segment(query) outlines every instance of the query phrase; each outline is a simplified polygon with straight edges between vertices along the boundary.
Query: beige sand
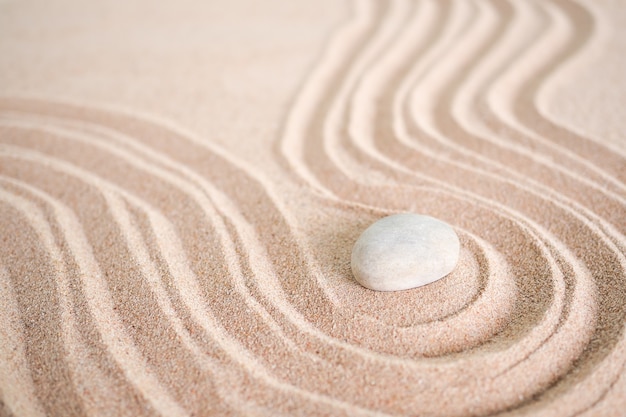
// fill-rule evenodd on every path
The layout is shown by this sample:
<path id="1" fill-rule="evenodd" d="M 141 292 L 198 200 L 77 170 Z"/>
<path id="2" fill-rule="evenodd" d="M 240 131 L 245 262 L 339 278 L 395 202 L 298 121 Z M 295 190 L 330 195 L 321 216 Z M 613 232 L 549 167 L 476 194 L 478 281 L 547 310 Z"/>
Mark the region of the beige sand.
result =
<path id="1" fill-rule="evenodd" d="M 349 4 L 332 1 L 150 1 L 1 0 L 0 13 L 0 415 L 31 416 L 55 415 L 202 416 L 211 415 L 620 416 L 626 409 L 626 185 L 626 10 L 620 1 L 391 1 L 365 0 Z M 358 234 L 374 220 L 401 210 L 424 213 L 453 224 L 462 241 L 461 261 L 453 274 L 431 285 L 403 292 L 379 293 L 361 288 L 350 275 L 350 250 Z"/>

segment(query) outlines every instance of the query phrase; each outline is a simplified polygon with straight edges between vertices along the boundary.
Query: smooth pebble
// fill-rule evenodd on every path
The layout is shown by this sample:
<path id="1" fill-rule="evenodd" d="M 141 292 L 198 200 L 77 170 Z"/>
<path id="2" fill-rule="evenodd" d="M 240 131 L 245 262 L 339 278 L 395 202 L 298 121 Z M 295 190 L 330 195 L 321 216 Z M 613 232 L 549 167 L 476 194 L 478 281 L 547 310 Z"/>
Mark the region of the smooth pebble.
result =
<path id="1" fill-rule="evenodd" d="M 352 271 L 356 280 L 362 285 L 370 289 L 380 291 L 395 291 L 416 288 L 437 281 L 450 273 L 455 267 L 459 259 L 460 243 L 457 235 L 451 226 L 430 216 L 407 213 L 402 213 L 383 218 L 374 223 L 363 232 L 354 245 L 351 258 Z"/>

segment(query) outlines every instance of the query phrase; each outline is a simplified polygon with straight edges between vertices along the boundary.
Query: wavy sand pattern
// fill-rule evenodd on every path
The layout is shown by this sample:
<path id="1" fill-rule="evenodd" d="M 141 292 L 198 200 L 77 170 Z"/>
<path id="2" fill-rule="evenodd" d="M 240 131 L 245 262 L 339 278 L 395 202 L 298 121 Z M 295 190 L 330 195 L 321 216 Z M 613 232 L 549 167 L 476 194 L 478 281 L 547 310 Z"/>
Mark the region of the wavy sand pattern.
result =
<path id="1" fill-rule="evenodd" d="M 571 416 L 622 415 L 626 403 L 626 147 L 585 134 L 546 113 L 547 91 L 573 64 L 583 68 L 606 23 L 599 7 L 575 1 L 388 1 L 355 1 L 294 93 L 279 136 L 268 147 L 267 170 L 224 146 L 147 112 L 58 96 L 1 94 L 0 107 L 0 414 L 17 416 L 72 415 L 348 415 L 488 416 L 493 415 Z M 454 225 L 463 243 L 460 264 L 447 278 L 422 288 L 395 293 L 376 293 L 362 288 L 350 277 L 349 258 L 352 242 L 369 223 L 386 214 L 407 210 L 435 216 Z"/>

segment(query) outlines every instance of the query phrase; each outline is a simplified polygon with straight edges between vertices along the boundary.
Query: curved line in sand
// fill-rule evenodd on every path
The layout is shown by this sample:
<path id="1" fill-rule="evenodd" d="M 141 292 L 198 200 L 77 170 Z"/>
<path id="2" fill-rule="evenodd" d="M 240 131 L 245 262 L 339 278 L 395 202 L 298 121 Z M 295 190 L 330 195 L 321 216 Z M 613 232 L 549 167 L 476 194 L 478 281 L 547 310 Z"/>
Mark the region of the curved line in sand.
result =
<path id="1" fill-rule="evenodd" d="M 26 189 L 52 206 L 67 244 L 83 275 L 83 286 L 94 315 L 94 319 L 105 342 L 131 384 L 159 411 L 177 416 L 187 414 L 167 393 L 146 369 L 140 355 L 133 347 L 128 338 L 107 297 L 98 297 L 98 294 L 107 294 L 106 286 L 103 282 L 96 263 L 89 251 L 89 244 L 81 232 L 82 228 L 71 211 L 52 200 L 48 195 L 30 186 L 11 180 L 10 183 Z M 65 341 L 65 346 L 69 354 L 70 360 L 85 355 L 76 355 L 76 329 L 69 306 L 68 287 L 63 269 L 63 261 L 48 223 L 42 213 L 34 204 L 23 198 L 15 195 L 9 195 L 3 191 L 0 196 L 5 202 L 20 210 L 45 243 L 46 249 L 52 257 L 53 263 L 59 270 L 57 274 L 58 292 L 61 301 Z M 78 364 L 73 363 L 74 373 L 79 375 Z M 108 314 L 99 314 L 103 309 Z"/>
<path id="2" fill-rule="evenodd" d="M 200 207 L 208 207 L 210 203 L 203 200 L 203 196 L 193 189 L 191 185 L 187 185 L 171 178 L 171 175 L 159 172 L 160 170 L 146 165 L 138 155 L 127 155 L 123 152 L 101 141 L 94 136 L 88 137 L 84 137 L 58 128 L 46 127 L 40 118 L 37 123 L 30 124 L 24 122 L 20 123 L 13 121 L 4 125 L 20 126 L 37 130 L 43 129 L 52 134 L 64 135 L 69 140 L 90 143 L 114 155 L 118 158 L 126 159 L 131 164 L 139 165 L 153 176 L 165 178 L 179 188 L 184 188 L 188 190 L 187 193 L 195 199 Z M 494 277 L 488 280 L 488 292 L 496 291 L 502 294 L 510 294 L 512 289 L 504 290 L 505 286 L 498 284 L 501 280 Z M 143 152 L 152 154 L 154 157 L 154 152 L 150 151 L 139 144 L 133 142 L 132 138 L 121 136 L 117 138 L 119 143 L 123 143 L 135 149 L 139 149 Z M 418 334 L 429 331 L 436 331 L 432 324 L 427 323 L 412 330 Z M 472 311 L 478 311 L 489 302 L 481 299 L 477 305 L 466 306 L 463 308 Z M 227 201 L 220 197 L 220 206 L 225 210 L 232 215 L 237 212 L 236 208 L 225 205 Z M 245 287 L 241 283 L 237 287 L 238 291 L 242 292 L 247 303 L 251 302 L 249 294 L 245 292 Z M 174 166 L 172 162 L 168 161 L 166 157 L 160 156 L 161 162 L 165 161 L 174 168 L 181 169 L 179 166 Z M 454 320 L 450 324 L 455 321 L 461 320 L 461 322 L 468 320 L 463 317 L 459 317 L 458 311 Z M 236 281 L 241 282 L 240 272 L 233 271 L 233 274 L 237 276 Z M 208 186 L 202 179 L 195 178 L 201 183 L 206 190 Z M 258 252 L 258 248 L 251 248 L 250 253 L 252 254 Z M 267 262 L 259 262 L 258 260 L 253 264 L 260 265 L 267 264 Z M 275 331 L 282 337 L 285 336 L 278 330 L 274 326 Z M 276 287 L 267 282 L 263 287 Z M 468 337 L 460 334 L 455 337 L 462 339 Z M 485 247 L 490 253 L 494 253 L 492 249 Z M 452 328 L 463 328 L 464 326 L 457 325 Z M 113 136 L 113 132 L 107 132 L 109 137 Z M 231 256 L 234 256 L 234 250 L 230 249 Z M 215 192 L 209 189 L 209 194 L 215 194 Z M 454 339 L 454 333 L 448 335 Z M 293 346 L 288 339 L 287 339 L 288 345 Z M 471 313 L 464 313 L 463 316 L 470 314 L 471 321 Z M 214 218 L 213 213 L 207 215 Z M 192 176 L 193 172 L 187 175 Z M 240 221 L 237 223 L 246 223 Z M 480 244 L 484 246 L 484 242 Z"/>
<path id="3" fill-rule="evenodd" d="M 406 362 L 405 361 L 405 363 L 406 363 Z"/>
<path id="4" fill-rule="evenodd" d="M 233 358 L 252 376 L 277 389 L 341 409 L 359 413 L 359 415 L 372 415 L 377 413 L 312 392 L 305 391 L 276 379 L 265 370 L 262 365 L 220 327 L 199 297 L 202 292 L 198 287 L 198 280 L 188 264 L 184 250 L 171 224 L 155 210 L 128 193 L 86 171 L 37 152 L 5 146 L 0 147 L 0 156 L 32 161 L 92 183 L 97 187 L 106 199 L 111 210 L 122 224 L 126 224 L 125 214 L 120 207 L 121 200 L 113 194 L 118 194 L 147 212 L 155 232 L 159 247 L 177 284 L 177 289 L 194 319 L 222 348 L 224 352 Z M 81 267 L 89 266 L 86 275 L 99 280 L 91 283 L 83 282 L 94 320 L 100 325 L 99 330 L 110 350 L 120 363 L 125 374 L 146 397 L 170 415 L 187 415 L 181 409 L 172 407 L 173 402 L 157 382 L 149 383 L 152 378 L 149 373 L 141 372 L 134 364 L 143 364 L 140 353 L 135 351 L 134 345 L 124 329 L 112 306 L 109 295 L 95 260 L 89 258 L 88 243 L 84 237 L 73 241 L 83 244 L 71 243 L 72 254 Z M 71 210 L 41 191 L 37 191 L 38 197 L 43 199 L 54 208 L 55 214 L 65 233 L 76 239 L 80 230 L 79 224 Z M 106 316 L 113 330 L 99 323 Z M 158 298 L 163 303 L 166 299 L 167 295 L 161 293 Z M 153 289 L 159 292 L 163 290 L 162 286 L 153 285 Z M 101 314 L 102 305 L 108 314 Z M 115 340 L 123 342 L 120 347 Z M 160 400 L 155 400 L 156 392 Z"/>
<path id="5" fill-rule="evenodd" d="M 3 324 L 0 328 L 0 375 L 0 386 L 2 386 L 2 400 L 11 413 L 18 415 L 27 415 L 36 417 L 45 416 L 45 412 L 35 393 L 36 389 L 25 352 L 25 343 L 22 324 L 15 292 L 11 284 L 9 274 L 4 267 L 0 265 L 0 307 L 0 320 Z M 0 200 L 6 201 L 15 197 L 0 188 Z"/>

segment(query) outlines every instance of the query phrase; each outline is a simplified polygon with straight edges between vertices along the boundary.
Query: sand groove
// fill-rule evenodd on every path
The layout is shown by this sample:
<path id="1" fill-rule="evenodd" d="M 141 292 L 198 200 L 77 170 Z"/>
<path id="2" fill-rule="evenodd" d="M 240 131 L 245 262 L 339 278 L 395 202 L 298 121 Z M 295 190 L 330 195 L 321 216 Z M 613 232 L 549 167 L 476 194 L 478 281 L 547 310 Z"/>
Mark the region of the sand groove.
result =
<path id="1" fill-rule="evenodd" d="M 9 415 L 418 415 L 445 416 L 531 415 L 535 416 L 620 415 L 626 396 L 626 237 L 626 157 L 607 146 L 549 118 L 541 110 L 544 90 L 574 58 L 582 64 L 602 21 L 581 1 L 364 0 L 355 2 L 351 16 L 339 27 L 297 92 L 268 162 L 280 177 L 168 121 L 118 108 L 51 98 L 0 96 L 0 299 L 0 412 Z M 360 287 L 349 274 L 350 245 L 371 221 L 397 211 L 414 211 L 438 217 L 455 226 L 462 243 L 461 263 L 451 275 L 427 287 L 396 293 L 376 293 Z"/>

